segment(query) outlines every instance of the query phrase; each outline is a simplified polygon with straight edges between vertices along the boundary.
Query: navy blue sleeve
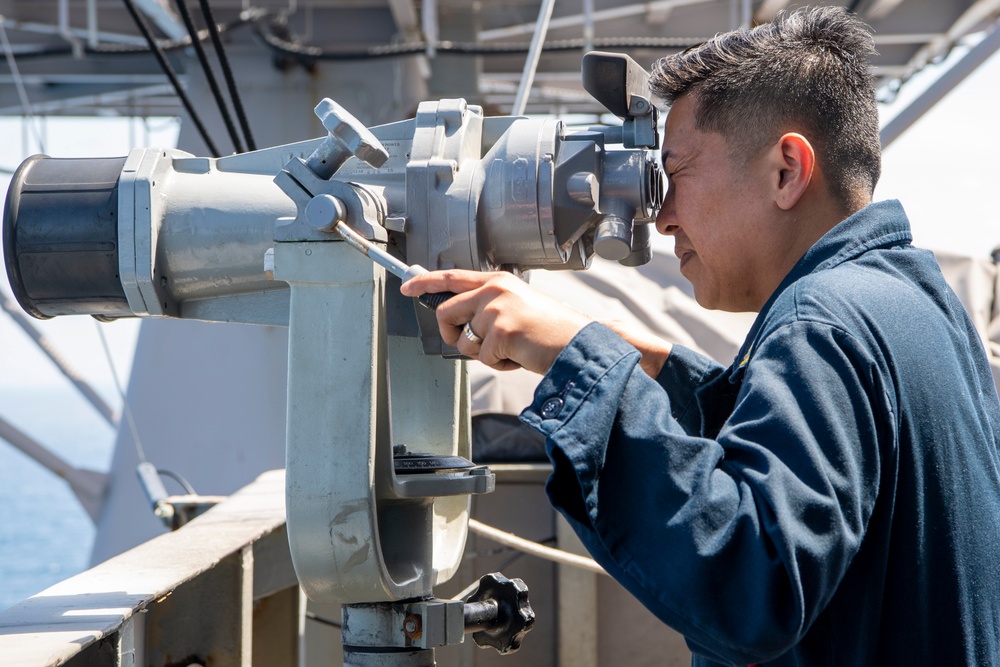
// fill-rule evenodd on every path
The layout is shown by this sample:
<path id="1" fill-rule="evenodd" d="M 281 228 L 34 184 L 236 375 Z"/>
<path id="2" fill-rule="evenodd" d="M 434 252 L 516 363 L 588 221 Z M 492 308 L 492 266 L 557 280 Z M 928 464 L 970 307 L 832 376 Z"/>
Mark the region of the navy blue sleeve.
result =
<path id="1" fill-rule="evenodd" d="M 745 664 L 765 661 L 786 651 L 802 637 L 829 600 L 858 548 L 876 497 L 879 479 L 876 422 L 871 394 L 875 365 L 849 335 L 828 325 L 796 321 L 761 340 L 749 364 L 731 416 L 714 439 L 693 435 L 675 416 L 671 400 L 690 392 L 666 391 L 638 367 L 639 353 L 603 326 L 590 324 L 568 345 L 538 386 L 533 404 L 522 413 L 522 419 L 546 435 L 554 470 L 546 488 L 551 501 L 566 517 L 596 560 L 659 618 L 683 633 L 695 651 L 720 661 Z"/>
<path id="2" fill-rule="evenodd" d="M 705 395 L 713 392 L 702 389 L 715 386 L 715 380 L 721 377 L 725 369 L 719 364 L 708 358 L 680 345 L 674 345 L 656 380 L 666 393 L 671 405 L 671 414 L 688 434 L 699 434 L 703 432 L 703 419 L 702 406 L 711 403 L 711 399 Z"/>

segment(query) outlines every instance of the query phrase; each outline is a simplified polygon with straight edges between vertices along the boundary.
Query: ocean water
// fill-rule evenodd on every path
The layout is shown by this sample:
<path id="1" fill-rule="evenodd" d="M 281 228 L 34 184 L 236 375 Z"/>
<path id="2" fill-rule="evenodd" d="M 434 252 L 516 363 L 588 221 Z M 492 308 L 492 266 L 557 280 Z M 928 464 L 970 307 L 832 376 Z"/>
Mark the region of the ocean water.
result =
<path id="1" fill-rule="evenodd" d="M 67 483 L 5 441 L 0 440 L 0 609 L 4 609 L 68 577 L 87 569 L 95 531 L 89 516 L 79 503 Z M 4 387 L 0 388 L 0 416 L 76 467 L 106 472 L 110 465 L 115 433 L 96 411 L 70 387 Z"/>

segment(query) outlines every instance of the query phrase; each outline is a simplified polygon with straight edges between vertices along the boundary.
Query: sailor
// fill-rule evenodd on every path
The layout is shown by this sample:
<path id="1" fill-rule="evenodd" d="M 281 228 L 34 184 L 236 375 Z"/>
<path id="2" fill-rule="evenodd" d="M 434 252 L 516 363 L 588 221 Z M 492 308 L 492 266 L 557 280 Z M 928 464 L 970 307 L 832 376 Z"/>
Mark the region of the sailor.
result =
<path id="1" fill-rule="evenodd" d="M 661 154 L 669 186 L 656 229 L 674 237 L 675 252 L 700 304 L 712 309 L 759 312 L 739 354 L 728 369 L 677 345 L 575 313 L 508 274 L 442 270 L 406 282 L 403 293 L 459 292 L 436 311 L 444 340 L 494 369 L 526 368 L 542 375 L 532 403 L 520 418 L 544 434 L 553 469 L 546 491 L 599 563 L 663 621 L 684 634 L 697 665 L 762 663 L 786 665 L 1000 665 L 1000 404 L 980 338 L 929 252 L 913 248 L 907 217 L 898 201 L 871 202 L 880 167 L 877 105 L 868 62 L 874 51 L 870 29 L 842 8 L 825 6 L 786 13 L 767 24 L 728 33 L 655 63 L 650 86 L 670 104 Z"/>

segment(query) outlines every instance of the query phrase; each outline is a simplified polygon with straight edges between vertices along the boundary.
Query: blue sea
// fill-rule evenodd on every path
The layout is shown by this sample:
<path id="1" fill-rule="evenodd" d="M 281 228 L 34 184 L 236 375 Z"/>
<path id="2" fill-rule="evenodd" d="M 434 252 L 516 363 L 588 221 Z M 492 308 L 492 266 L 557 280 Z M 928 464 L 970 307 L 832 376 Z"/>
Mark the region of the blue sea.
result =
<path id="1" fill-rule="evenodd" d="M 0 609 L 4 609 L 68 577 L 87 569 L 95 530 L 92 522 L 65 482 L 6 442 L 0 439 Z M 4 386 L 0 388 L 0 416 L 76 467 L 106 472 L 110 465 L 115 433 L 97 412 L 69 386 L 16 388 Z"/>

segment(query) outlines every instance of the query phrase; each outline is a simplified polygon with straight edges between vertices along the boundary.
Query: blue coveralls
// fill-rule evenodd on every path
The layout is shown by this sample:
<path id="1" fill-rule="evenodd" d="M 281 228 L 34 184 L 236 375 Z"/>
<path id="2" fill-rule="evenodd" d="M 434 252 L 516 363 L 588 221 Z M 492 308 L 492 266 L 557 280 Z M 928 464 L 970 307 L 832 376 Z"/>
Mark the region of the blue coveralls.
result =
<path id="1" fill-rule="evenodd" d="M 521 419 L 545 434 L 554 470 L 546 488 L 553 505 L 564 514 L 596 560 L 659 618 L 685 635 L 696 665 L 764 663 L 778 665 L 1000 665 L 1000 406 L 981 340 L 958 299 L 946 284 L 931 253 L 912 247 L 908 219 L 897 201 L 873 204 L 838 224 L 804 255 L 762 309 L 733 365 L 728 368 L 676 345 L 656 381 L 638 367 L 639 353 L 600 323 L 586 326 L 563 351 L 543 379 Z"/>

